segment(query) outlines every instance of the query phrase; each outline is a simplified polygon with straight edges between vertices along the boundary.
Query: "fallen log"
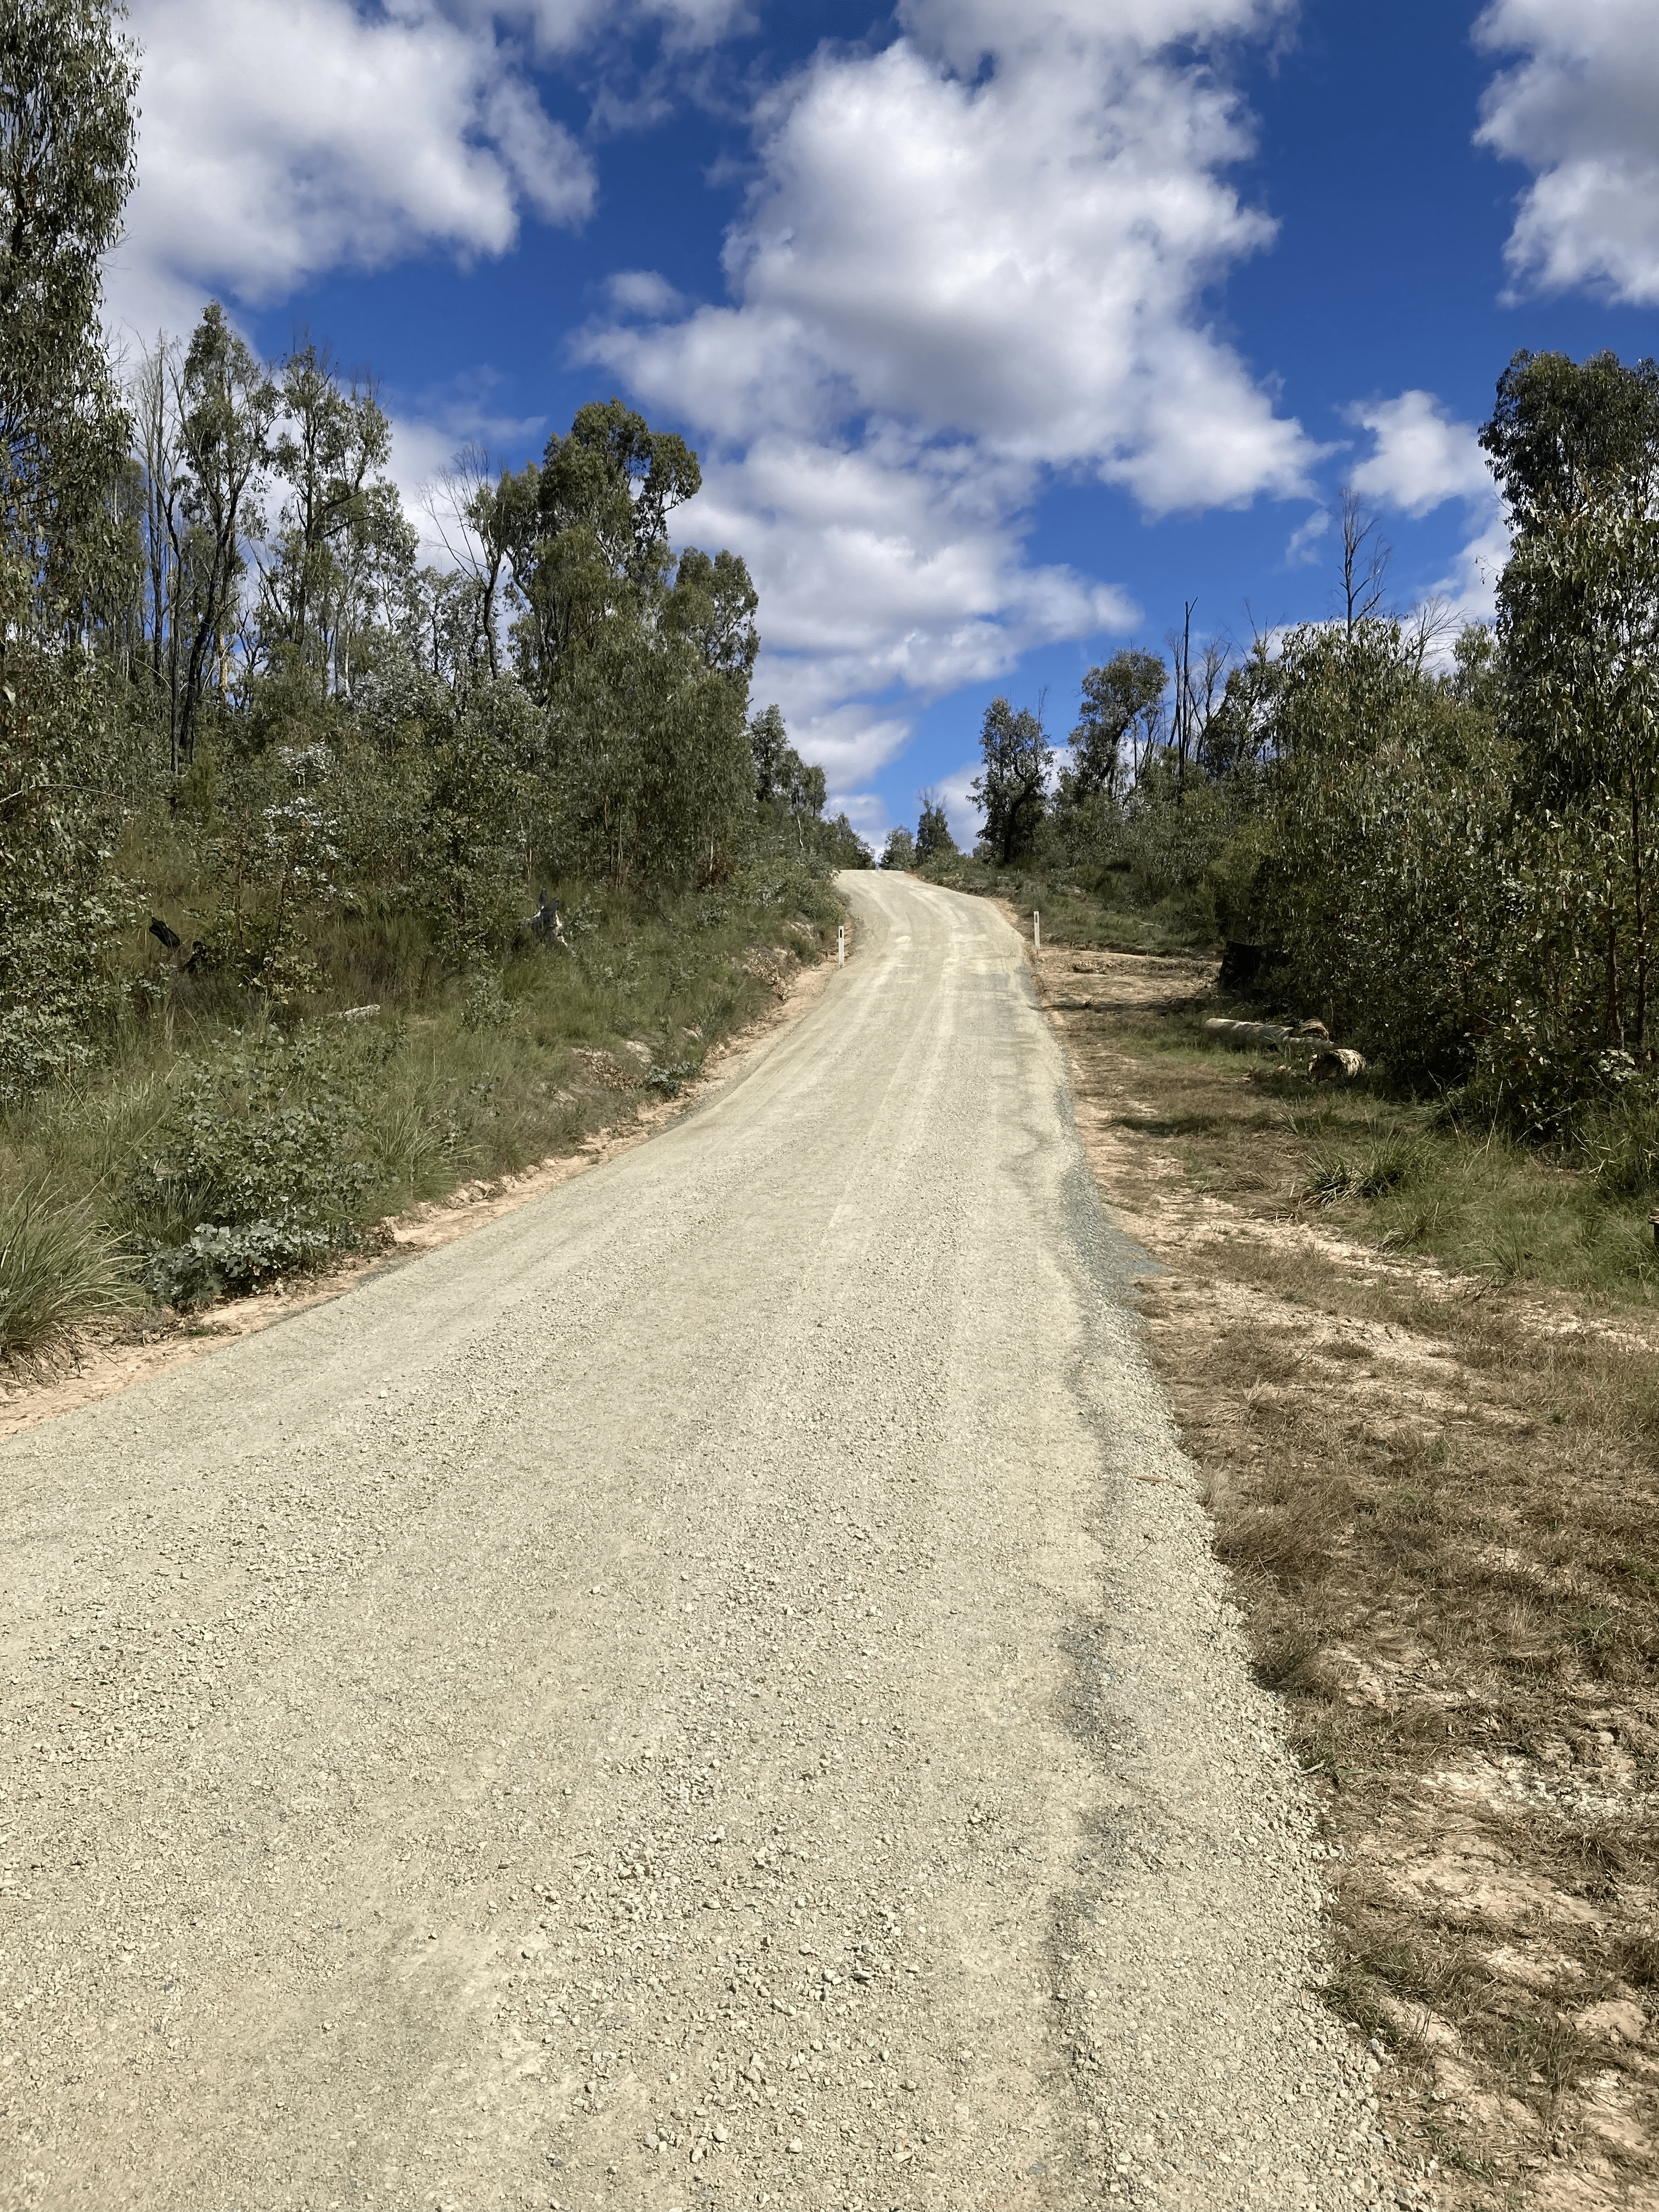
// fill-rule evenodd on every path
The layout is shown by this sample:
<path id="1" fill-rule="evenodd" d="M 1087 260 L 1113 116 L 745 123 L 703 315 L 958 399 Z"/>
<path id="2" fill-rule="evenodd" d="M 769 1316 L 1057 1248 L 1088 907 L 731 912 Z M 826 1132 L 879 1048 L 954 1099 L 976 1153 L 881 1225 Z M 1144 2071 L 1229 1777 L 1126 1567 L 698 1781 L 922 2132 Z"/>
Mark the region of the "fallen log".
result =
<path id="1" fill-rule="evenodd" d="M 1318 1047 L 1306 1067 L 1306 1073 L 1315 1082 L 1323 1084 L 1351 1081 L 1365 1069 L 1364 1056 L 1353 1048 L 1331 1045 L 1325 1024 L 1312 1019 L 1295 1025 L 1245 1021 L 1220 1017 L 1206 1019 L 1204 1033 L 1217 1042 L 1238 1050 L 1267 1050 L 1293 1054 L 1298 1047 Z"/>
<path id="2" fill-rule="evenodd" d="M 1288 1025 L 1245 1021 L 1224 1018 L 1210 1018 L 1204 1024 L 1205 1033 L 1218 1042 L 1236 1049 L 1277 1048 L 1291 1039 L 1294 1033 Z"/>
<path id="3" fill-rule="evenodd" d="M 1344 1082 L 1351 1080 L 1363 1072 L 1365 1063 L 1364 1057 L 1358 1050 L 1349 1048 L 1330 1047 L 1318 1054 L 1310 1063 L 1308 1072 L 1310 1079 L 1316 1083 Z"/>

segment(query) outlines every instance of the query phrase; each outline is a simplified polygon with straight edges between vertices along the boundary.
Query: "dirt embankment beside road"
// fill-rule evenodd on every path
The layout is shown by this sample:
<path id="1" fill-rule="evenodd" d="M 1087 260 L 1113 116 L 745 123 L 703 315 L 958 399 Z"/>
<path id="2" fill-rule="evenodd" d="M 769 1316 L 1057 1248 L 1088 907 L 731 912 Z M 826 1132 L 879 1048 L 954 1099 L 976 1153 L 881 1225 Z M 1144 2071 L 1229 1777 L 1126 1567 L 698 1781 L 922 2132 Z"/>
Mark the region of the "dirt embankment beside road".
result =
<path id="1" fill-rule="evenodd" d="M 479 1177 L 380 1223 L 364 1237 L 362 1250 L 243 1297 L 226 1298 L 197 1312 L 156 1309 L 86 1323 L 35 1358 L 0 1358 L 0 1440 L 173 1370 L 318 1304 L 334 1301 L 369 1279 L 454 1243 L 652 1138 L 734 1079 L 787 1027 L 816 1006 L 836 968 L 833 957 L 805 968 L 781 948 L 746 956 L 747 972 L 770 985 L 771 999 L 758 1015 L 708 1050 L 701 1072 L 673 1094 L 646 1087 L 644 1064 L 627 1054 L 591 1052 L 582 1055 L 585 1088 L 607 1097 L 607 1117 L 573 1149 L 553 1153 L 517 1173 Z"/>

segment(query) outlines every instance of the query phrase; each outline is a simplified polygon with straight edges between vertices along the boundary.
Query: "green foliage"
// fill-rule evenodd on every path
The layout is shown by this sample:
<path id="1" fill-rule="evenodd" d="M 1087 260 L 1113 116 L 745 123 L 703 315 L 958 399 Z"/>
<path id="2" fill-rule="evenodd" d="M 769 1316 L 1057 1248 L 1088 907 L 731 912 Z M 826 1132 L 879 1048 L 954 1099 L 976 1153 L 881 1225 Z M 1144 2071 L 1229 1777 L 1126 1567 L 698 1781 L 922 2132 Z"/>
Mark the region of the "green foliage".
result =
<path id="1" fill-rule="evenodd" d="M 1126 873 L 1109 870 L 1096 879 L 1077 872 L 1051 847 L 1026 866 L 1000 869 L 981 857 L 955 853 L 935 857 L 922 870 L 928 880 L 947 888 L 1006 901 L 1022 918 L 1039 908 L 1045 945 L 1111 948 L 1160 954 L 1210 951 L 1213 936 L 1207 915 L 1185 897 L 1170 898 L 1152 905 L 1135 901 Z"/>
<path id="2" fill-rule="evenodd" d="M 120 1312 L 136 1303 L 136 1287 L 127 1256 L 100 1228 L 92 1201 L 37 1178 L 0 1195 L 0 1358 L 44 1352 L 86 1320 Z"/>
<path id="3" fill-rule="evenodd" d="M 1100 796 L 1113 797 L 1135 775 L 1141 756 L 1150 750 L 1161 732 L 1163 704 L 1169 675 L 1161 657 L 1135 647 L 1118 653 L 1108 664 L 1090 670 L 1084 678 L 1080 714 L 1071 737 L 1071 762 L 1061 777 L 1060 799 L 1062 807 L 1083 805 Z M 1131 760 L 1122 758 L 1126 742 L 1131 749 Z"/>
<path id="4" fill-rule="evenodd" d="M 744 717 L 745 683 L 726 672 L 709 668 L 687 638 L 618 611 L 599 638 L 572 656 L 556 687 L 550 722 L 559 853 L 568 868 L 617 884 L 657 881 L 678 890 L 728 874 L 735 868 L 755 816 L 753 757 Z"/>
<path id="5" fill-rule="evenodd" d="M 289 1038 L 275 1032 L 228 1039 L 185 1068 L 172 1106 L 130 1180 L 131 1215 L 151 1249 L 145 1278 L 158 1297 L 169 1303 L 198 1304 L 227 1288 L 246 1288 L 270 1276 L 307 1267 L 356 1243 L 363 1200 L 376 1182 L 368 1130 L 371 1077 L 384 1052 L 379 1037 L 368 1048 L 307 1029 Z"/>
<path id="6" fill-rule="evenodd" d="M 1500 386 L 1499 408 L 1486 432 L 1516 523 L 1515 550 L 1500 583 L 1501 718 L 1516 748 L 1518 803 L 1528 823 L 1527 887 L 1545 893 L 1527 902 L 1534 953 L 1529 1000 L 1547 1054 L 1552 1034 L 1577 1048 L 1646 1054 L 1653 1012 L 1654 903 L 1659 853 L 1654 816 L 1659 799 L 1659 373 L 1650 362 L 1628 369 L 1605 354 L 1577 368 L 1560 356 L 1517 358 Z"/>
<path id="7" fill-rule="evenodd" d="M 922 793 L 922 804 L 915 840 L 916 865 L 922 866 L 957 852 L 943 802 L 935 792 Z"/>
<path id="8" fill-rule="evenodd" d="M 80 634 L 88 603 L 103 589 L 125 542 L 117 506 L 128 430 L 100 341 L 100 258 L 114 241 L 132 178 L 134 52 L 98 0 L 34 0 L 0 8 L 0 1101 L 84 1067 L 107 1033 L 117 1002 L 110 954 L 125 900 L 111 866 L 122 749 Z"/>
<path id="9" fill-rule="evenodd" d="M 462 1018 L 465 1028 L 476 1031 L 504 1029 L 511 1024 L 514 1010 L 503 990 L 499 975 L 488 969 L 475 975 L 468 984 L 463 1004 Z"/>
<path id="10" fill-rule="evenodd" d="M 844 811 L 828 823 L 817 825 L 817 833 L 808 847 L 830 871 L 870 868 L 875 865 L 875 857 L 870 846 L 855 831 Z"/>
<path id="11" fill-rule="evenodd" d="M 126 424 L 100 338 L 101 261 L 119 234 L 122 208 L 134 180 L 136 53 L 105 0 L 8 0 L 0 9 L 0 553 L 20 561 L 41 589 L 44 609 L 71 613 L 95 587 L 119 540 L 109 500 L 125 459 Z"/>
<path id="12" fill-rule="evenodd" d="M 915 867 L 917 860 L 916 842 L 909 831 L 902 827 L 897 827 L 890 831 L 880 862 L 884 869 L 906 871 Z"/>
<path id="13" fill-rule="evenodd" d="M 423 571 L 388 467 L 391 431 L 370 379 L 349 378 L 307 337 L 272 364 L 258 360 L 214 302 L 187 340 L 163 339 L 141 361 L 125 409 L 100 335 L 99 271 L 133 177 L 135 58 L 106 0 L 0 0 L 0 1193 L 64 1188 L 64 1253 L 94 1219 L 143 1249 L 152 1291 L 185 1303 L 322 1261 L 392 1205 L 442 1188 L 475 1161 L 494 1170 L 577 1139 L 592 1118 L 568 1048 L 651 1037 L 656 1087 L 675 1089 L 763 990 L 740 957 L 759 942 L 817 957 L 834 868 L 871 864 L 844 815 L 824 821 L 825 777 L 791 747 L 775 707 L 748 721 L 758 595 L 737 554 L 669 545 L 668 519 L 700 486 L 696 455 L 616 401 L 584 407 L 536 465 L 514 475 L 464 452 L 447 477 L 459 568 Z M 94 1310 L 100 1275 L 63 1262 L 67 1306 Z M 333 1015 L 417 1014 L 422 1044 L 396 1018 L 347 1029 Z"/>
<path id="14" fill-rule="evenodd" d="M 32 627 L 28 578 L 14 556 L 0 556 L 0 1102 L 21 1097 L 46 1081 L 76 1075 L 88 1067 L 110 1032 L 120 997 L 112 951 L 129 902 L 112 867 L 119 752 L 102 687 L 80 647 L 40 636 Z"/>
<path id="15" fill-rule="evenodd" d="M 1111 823 L 1103 794 L 1094 802 L 1101 815 L 1096 835 L 1104 831 L 1119 867 L 1127 872 L 1131 896 L 1138 905 L 1152 906 L 1171 900 L 1186 902 L 1213 924 L 1213 894 L 1210 879 L 1240 826 L 1236 793 L 1228 785 L 1180 778 L 1172 763 L 1156 762 L 1146 770 L 1131 801 Z"/>
<path id="16" fill-rule="evenodd" d="M 1413 643 L 1395 623 L 1368 621 L 1346 629 L 1304 629 L 1284 641 L 1272 714 L 1272 768 L 1261 792 L 1267 834 L 1239 933 L 1280 950 L 1284 993 L 1408 1081 L 1452 1083 L 1468 1074 L 1478 1040 L 1490 1024 L 1494 969 L 1506 955 L 1505 850 L 1510 780 L 1509 752 L 1486 715 L 1425 672 Z"/>
<path id="17" fill-rule="evenodd" d="M 403 894 L 441 927 L 458 963 L 499 955 L 529 905 L 527 877 L 532 872 L 538 843 L 538 823 L 546 813 L 547 799 L 536 787 L 544 734 L 527 696 L 510 678 L 480 683 L 457 714 L 443 714 L 427 733 L 424 789 L 416 817 L 418 852 L 411 856 Z"/>
<path id="18" fill-rule="evenodd" d="M 1523 537 L 1547 532 L 1562 518 L 1606 501 L 1610 491 L 1638 489 L 1650 483 L 1659 461 L 1659 368 L 1650 360 L 1628 367 L 1606 350 L 1577 365 L 1561 353 L 1534 355 L 1522 350 L 1515 356 L 1498 381 L 1494 413 L 1480 435 L 1516 528 Z"/>
<path id="19" fill-rule="evenodd" d="M 981 771 L 969 792 L 985 812 L 985 825 L 981 842 L 986 857 L 1000 867 L 1027 860 L 1034 849 L 1048 801 L 1048 779 L 1053 755 L 1038 715 L 1027 709 L 1014 710 L 1000 695 L 987 708 L 981 732 Z"/>
<path id="20" fill-rule="evenodd" d="M 750 722 L 749 732 L 754 766 L 757 800 L 763 807 L 781 807 L 789 813 L 817 817 L 822 814 L 827 793 L 823 769 L 805 763 L 789 744 L 781 708 L 772 703 L 759 712 Z"/>
<path id="21" fill-rule="evenodd" d="M 542 464 L 478 489 L 470 516 L 486 549 L 497 549 L 510 571 L 520 617 L 513 633 L 519 675 L 534 697 L 548 704 L 568 660 L 608 630 L 621 605 L 641 619 L 659 610 L 672 557 L 666 535 L 667 515 L 701 488 L 697 458 L 673 434 L 652 432 L 641 416 L 613 400 L 581 408 L 568 435 L 550 438 Z M 700 555 L 689 568 L 680 613 L 684 627 L 704 629 L 706 641 L 747 676 L 753 657 L 743 637 L 747 576 L 729 554 L 723 569 Z"/>
<path id="22" fill-rule="evenodd" d="M 502 959 L 457 977 L 421 915 L 334 908 L 306 945 L 312 981 L 283 1024 L 247 1023 L 248 989 L 231 973 L 185 975 L 146 938 L 155 960 L 145 1012 L 116 1031 L 112 1064 L 0 1110 L 0 1193 L 49 1184 L 68 1203 L 87 1206 L 106 1243 L 139 1254 L 150 1296 L 184 1304 L 260 1284 L 348 1252 L 386 1211 L 443 1193 L 467 1173 L 496 1174 L 576 1146 L 591 1128 L 629 1112 L 626 1100 L 589 1079 L 571 1048 L 595 1048 L 627 1066 L 624 1041 L 649 1049 L 640 1091 L 676 1093 L 700 1068 L 708 1046 L 770 1000 L 767 970 L 746 957 L 757 945 L 818 959 L 840 915 L 818 852 L 771 836 L 761 837 L 730 879 L 672 899 L 560 880 L 566 942 L 519 936 Z M 382 1001 L 378 1018 L 343 1023 L 329 1011 Z M 134 855 L 148 873 L 166 872 L 170 843 Z"/>

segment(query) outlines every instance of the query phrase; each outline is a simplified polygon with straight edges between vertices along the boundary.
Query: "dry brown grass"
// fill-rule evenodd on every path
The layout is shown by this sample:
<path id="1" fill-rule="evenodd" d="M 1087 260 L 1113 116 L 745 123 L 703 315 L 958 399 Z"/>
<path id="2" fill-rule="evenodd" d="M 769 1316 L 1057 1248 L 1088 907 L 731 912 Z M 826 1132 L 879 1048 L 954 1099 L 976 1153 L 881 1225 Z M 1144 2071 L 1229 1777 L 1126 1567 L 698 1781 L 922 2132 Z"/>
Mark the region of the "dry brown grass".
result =
<path id="1" fill-rule="evenodd" d="M 1523 1287 L 1498 1270 L 1469 1273 L 1359 1241 L 1302 1193 L 1318 1179 L 1320 1108 L 1279 1078 L 1266 1085 L 1237 1058 L 1190 1048 L 1201 969 L 1094 955 L 1085 986 L 1077 962 L 1055 947 L 1042 980 L 1076 1065 L 1079 1120 L 1109 1200 L 1167 1270 L 1144 1290 L 1151 1346 L 1214 1510 L 1217 1548 L 1239 1580 L 1261 1676 L 1284 1694 L 1291 1733 L 1321 1787 L 1338 1870 L 1330 1897 L 1334 2004 L 1400 2051 L 1388 2122 L 1420 2153 L 1426 2137 L 1445 2164 L 1439 2201 L 1452 2205 L 1647 2206 L 1659 2200 L 1659 1391 L 1648 1308 L 1583 1304 L 1533 1274 Z M 1413 1161 L 1416 1191 L 1432 1202 L 1436 1162 Z"/>

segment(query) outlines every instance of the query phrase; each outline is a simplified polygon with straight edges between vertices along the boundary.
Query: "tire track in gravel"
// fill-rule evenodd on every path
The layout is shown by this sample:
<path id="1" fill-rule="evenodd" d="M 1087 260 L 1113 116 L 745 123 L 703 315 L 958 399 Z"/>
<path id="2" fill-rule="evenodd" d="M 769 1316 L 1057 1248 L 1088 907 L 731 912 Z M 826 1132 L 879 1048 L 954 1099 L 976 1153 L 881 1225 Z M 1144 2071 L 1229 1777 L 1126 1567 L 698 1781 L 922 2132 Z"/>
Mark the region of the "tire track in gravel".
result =
<path id="1" fill-rule="evenodd" d="M 1382 2202 L 1365 2106 L 1366 2066 L 1318 2005 L 1315 1846 L 1270 1703 L 1250 1682 L 1186 1466 L 1119 1296 L 1142 1259 L 1103 1221 L 1073 1133 L 1059 1050 L 1036 1008 L 1018 939 L 988 906 L 898 878 L 856 876 L 860 957 L 744 1078 L 648 1145 L 378 1282 L 0 1449 L 5 1887 L 0 1907 L 0 2203 L 9 2207 L 301 2208 L 829 2208 L 1321 2207 Z"/>

